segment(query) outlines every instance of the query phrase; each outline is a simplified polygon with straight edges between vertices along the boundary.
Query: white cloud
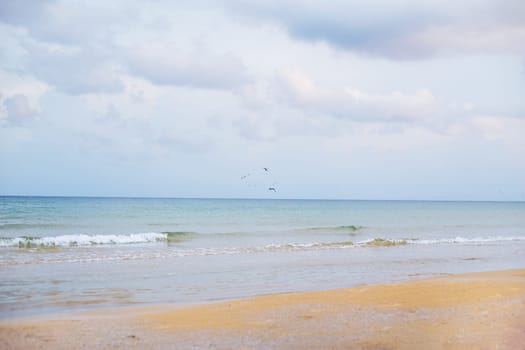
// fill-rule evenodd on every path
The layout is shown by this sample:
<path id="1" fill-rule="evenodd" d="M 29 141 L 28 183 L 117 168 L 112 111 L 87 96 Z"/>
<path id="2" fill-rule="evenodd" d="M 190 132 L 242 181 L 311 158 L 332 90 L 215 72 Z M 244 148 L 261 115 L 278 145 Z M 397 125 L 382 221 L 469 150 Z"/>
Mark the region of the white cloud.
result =
<path id="1" fill-rule="evenodd" d="M 394 42 L 392 46 L 397 46 L 399 51 L 405 50 L 426 52 L 430 54 L 444 53 L 448 54 L 469 53 L 467 52 L 478 53 L 482 52 L 493 53 L 508 53 L 520 55 L 525 55 L 525 25 L 511 25 L 504 23 L 498 23 L 497 25 L 463 24 L 430 26 L 405 37 L 400 38 Z M 402 52 L 397 54 L 402 57 Z"/>
<path id="2" fill-rule="evenodd" d="M 497 115 L 489 115 L 475 114 L 462 121 L 450 125 L 448 129 L 448 134 L 453 137 L 458 137 L 462 138 L 471 137 L 480 137 L 489 141 L 497 141 L 505 144 L 514 145 L 516 149 L 522 149 L 521 153 L 525 153 L 525 140 L 522 135 L 525 131 L 525 118 L 520 118 Z"/>
<path id="3" fill-rule="evenodd" d="M 356 121 L 368 122 L 389 121 L 401 121 L 408 122 L 428 119 L 437 109 L 437 99 L 428 89 L 421 89 L 413 93 L 406 93 L 395 91 L 385 94 L 372 94 L 353 88 L 324 88 L 317 85 L 305 74 L 296 70 L 289 70 L 281 73 L 278 78 L 278 84 L 281 88 L 279 92 L 279 97 L 282 102 L 291 104 L 306 111 L 334 116 Z"/>

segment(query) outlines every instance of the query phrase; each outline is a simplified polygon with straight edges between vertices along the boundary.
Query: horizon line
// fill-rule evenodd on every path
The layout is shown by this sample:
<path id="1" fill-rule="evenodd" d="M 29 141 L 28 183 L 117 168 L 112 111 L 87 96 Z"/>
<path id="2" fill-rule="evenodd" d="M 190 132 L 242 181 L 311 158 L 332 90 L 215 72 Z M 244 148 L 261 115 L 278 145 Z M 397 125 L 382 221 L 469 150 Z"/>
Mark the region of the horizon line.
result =
<path id="1" fill-rule="evenodd" d="M 199 200 L 282 200 L 327 201 L 367 201 L 416 202 L 504 202 L 525 203 L 525 200 L 520 200 L 474 199 L 376 199 L 354 198 L 279 198 L 257 197 L 192 197 L 160 196 L 145 196 L 123 195 L 38 195 L 16 194 L 0 194 L 0 197 L 23 197 L 46 198 L 81 198 L 104 199 L 175 199 L 190 200 L 194 199 Z"/>

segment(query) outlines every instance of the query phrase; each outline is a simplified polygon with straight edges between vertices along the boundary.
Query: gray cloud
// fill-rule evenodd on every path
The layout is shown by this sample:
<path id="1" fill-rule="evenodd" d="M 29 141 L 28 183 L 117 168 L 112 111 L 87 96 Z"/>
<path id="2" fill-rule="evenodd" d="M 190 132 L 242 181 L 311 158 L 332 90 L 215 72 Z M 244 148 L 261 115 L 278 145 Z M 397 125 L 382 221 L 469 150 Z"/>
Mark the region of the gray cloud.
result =
<path id="1" fill-rule="evenodd" d="M 20 31 L 16 39 L 25 52 L 19 70 L 36 77 L 63 92 L 74 95 L 90 93 L 117 93 L 122 91 L 124 87 L 122 80 L 126 74 L 143 78 L 157 85 L 187 86 L 196 88 L 237 89 L 249 81 L 244 64 L 235 56 L 227 51 L 217 53 L 201 47 L 192 51 L 182 51 L 179 46 L 173 47 L 171 36 L 164 36 L 155 18 L 167 19 L 165 12 L 176 11 L 169 7 L 163 7 L 163 12 L 158 9 L 147 16 L 143 15 L 144 4 L 139 2 L 127 2 L 114 5 L 104 2 L 75 3 L 58 1 L 47 1 L 37 2 L 33 8 L 30 1 L 23 1 L 3 2 L 0 6 L 0 21 L 26 30 Z M 137 29 L 138 35 L 130 40 L 129 32 Z M 151 44 L 157 48 L 147 47 Z"/>
<path id="2" fill-rule="evenodd" d="M 17 125 L 22 124 L 27 121 L 32 119 L 37 112 L 33 109 L 32 109 L 26 96 L 22 94 L 16 94 L 5 99 L 3 103 L 7 113 L 7 120 L 12 124 Z"/>
<path id="3" fill-rule="evenodd" d="M 74 45 L 90 43 L 99 43 L 111 40 L 111 37 L 118 28 L 131 26 L 140 13 L 130 0 L 120 5 L 115 2 L 95 2 L 48 0 L 16 0 L 0 2 L 0 21 L 25 28 L 32 37 L 41 41 L 59 43 L 67 45 Z"/>
<path id="4" fill-rule="evenodd" d="M 103 41 L 98 34 L 108 32 L 109 25 L 102 25 L 91 18 L 97 11 L 88 11 L 83 4 L 69 4 L 56 1 L 21 1 L 0 2 L 0 22 L 6 23 L 19 29 L 6 32 L 18 46 L 16 72 L 28 74 L 53 86 L 58 90 L 69 94 L 102 93 L 122 92 L 123 86 L 120 76 L 120 67 L 112 58 L 110 45 L 107 41 Z M 99 17 L 108 19 L 102 12 Z"/>
<path id="5" fill-rule="evenodd" d="M 525 2 L 516 0 L 498 1 L 480 1 L 470 0 L 456 4 L 439 1 L 391 1 L 377 0 L 364 3 L 360 1 L 331 1 L 319 3 L 313 2 L 306 3 L 294 0 L 272 1 L 257 3 L 241 0 L 227 2 L 235 13 L 257 19 L 269 20 L 279 24 L 293 37 L 307 41 L 323 41 L 335 47 L 371 55 L 381 56 L 396 59 L 406 59 L 423 58 L 442 53 L 465 52 L 500 52 L 525 53 Z"/>
<path id="6" fill-rule="evenodd" d="M 26 72 L 54 86 L 60 91 L 74 95 L 90 93 L 119 93 L 125 88 L 122 81 L 124 73 L 146 79 L 157 85 L 187 86 L 196 88 L 235 89 L 250 81 L 243 63 L 232 54 L 218 54 L 201 50 L 187 54 L 175 49 L 149 50 L 149 48 L 137 47 L 130 49 L 116 46 L 103 48 L 87 46 L 79 48 L 57 44 L 48 44 L 27 40 L 24 46 L 27 51 Z"/>
<path id="7" fill-rule="evenodd" d="M 59 90 L 69 94 L 101 93 L 113 93 L 123 91 L 123 85 L 120 76 L 120 67 L 118 63 L 113 62 L 107 57 L 95 51 L 90 51 L 86 49 L 78 49 L 59 46 L 53 46 L 38 44 L 27 44 L 28 54 L 28 59 L 26 68 L 27 72 L 55 87 Z"/>
<path id="8" fill-rule="evenodd" d="M 17 0 L 13 1 L 0 1 L 0 20 L 6 22 L 16 24 L 25 23 L 29 21 L 32 21 L 44 12 L 45 12 L 47 7 L 50 3 L 54 2 L 54 0 L 42 0 L 38 1 L 26 0 Z"/>
<path id="9" fill-rule="evenodd" d="M 183 53 L 175 49 L 163 49 L 159 52 L 141 48 L 136 48 L 129 51 L 123 58 L 126 62 L 129 73 L 145 78 L 155 84 L 166 85 L 187 86 L 201 88 L 231 89 L 239 87 L 249 81 L 245 67 L 241 61 L 231 54 L 217 54 L 206 51 L 195 51 L 189 54 Z"/>

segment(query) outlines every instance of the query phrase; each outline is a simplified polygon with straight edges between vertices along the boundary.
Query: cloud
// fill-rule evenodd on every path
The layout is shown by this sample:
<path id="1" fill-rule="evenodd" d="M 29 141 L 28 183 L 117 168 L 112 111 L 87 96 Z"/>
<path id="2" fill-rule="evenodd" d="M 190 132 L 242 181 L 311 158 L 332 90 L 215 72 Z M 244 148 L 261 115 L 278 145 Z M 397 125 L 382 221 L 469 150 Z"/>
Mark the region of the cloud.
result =
<path id="1" fill-rule="evenodd" d="M 93 47 L 87 44 L 80 43 L 76 46 L 66 45 L 39 41 L 32 37 L 23 29 L 0 23 L 2 42 L 0 42 L 0 69 L 6 74 L 13 74 L 26 79 L 33 77 L 65 93 L 75 95 L 90 93 L 113 93 L 123 91 L 121 64 L 117 61 L 110 47 Z"/>
<path id="2" fill-rule="evenodd" d="M 454 123 L 448 128 L 447 133 L 452 136 L 459 137 L 470 137 L 474 136 L 483 138 L 490 141 L 499 141 L 511 144 L 520 145 L 515 148 L 521 150 L 521 153 L 524 153 L 525 142 L 522 136 L 522 131 L 525 130 L 525 118 L 510 117 L 503 115 L 494 115 L 474 114 L 462 121 Z"/>
<path id="3" fill-rule="evenodd" d="M 79 45 L 77 44 L 110 42 L 113 34 L 122 27 L 131 26 L 140 15 L 140 11 L 134 2 L 130 1 L 121 4 L 117 1 L 107 2 L 89 1 L 33 0 L 18 0 L 14 1 L 0 1 L 0 21 L 25 28 L 32 37 L 44 42 L 53 43 L 59 43 L 65 45 Z"/>
<path id="4" fill-rule="evenodd" d="M 283 27 L 292 37 L 307 41 L 322 41 L 340 49 L 395 59 L 419 59 L 441 54 L 472 52 L 496 52 L 525 54 L 525 2 L 517 0 L 497 1 L 496 0 L 482 1 L 471 0 L 454 3 L 438 1 L 427 1 L 423 2 L 415 0 L 401 1 L 373 0 L 365 3 L 356 0 L 352 1 L 303 2 L 296 0 L 270 1 L 262 3 L 242 1 L 226 1 L 233 12 L 259 20 L 272 21 Z"/>
<path id="5" fill-rule="evenodd" d="M 130 74 L 147 79 L 155 84 L 162 85 L 185 86 L 200 88 L 225 89 L 234 89 L 240 87 L 249 81 L 245 67 L 241 61 L 232 54 L 218 54 L 202 48 L 189 53 L 185 53 L 175 48 L 161 47 L 157 45 L 152 47 L 137 47 L 126 50 L 123 56 Z"/>
<path id="6" fill-rule="evenodd" d="M 328 115 L 360 122 L 411 122 L 425 120 L 437 110 L 437 98 L 427 89 L 421 89 L 411 94 L 395 91 L 385 94 L 373 94 L 353 88 L 324 88 L 317 85 L 305 74 L 297 70 L 288 70 L 280 73 L 277 79 L 279 98 L 283 103 L 292 105 L 307 112 Z"/>
<path id="7" fill-rule="evenodd" d="M 173 131 L 166 131 L 163 135 L 154 140 L 157 144 L 169 150 L 175 150 L 187 153 L 195 153 L 210 152 L 215 146 L 215 141 L 210 133 L 202 132 L 194 132 L 187 134 L 174 133 Z"/>
<path id="8" fill-rule="evenodd" d="M 3 104 L 7 113 L 7 118 L 8 122 L 15 125 L 19 125 L 24 123 L 30 120 L 35 116 L 36 112 L 30 105 L 28 100 L 26 96 L 22 94 L 16 94 L 9 97 L 4 100 Z"/>
<path id="9" fill-rule="evenodd" d="M 0 0 L 0 159 L 14 169 L 24 167 L 27 181 L 20 178 L 20 170 L 2 174 L 2 180 L 13 193 L 65 193 L 56 173 L 90 185 L 83 194 L 112 193 L 115 179 L 121 179 L 121 195 L 133 195 L 143 182 L 156 184 L 161 195 L 208 195 L 221 192 L 232 178 L 231 174 L 247 164 L 263 162 L 290 175 L 285 179 L 297 189 L 282 196 L 323 197 L 328 193 L 341 194 L 351 177 L 356 188 L 347 188 L 350 196 L 406 198 L 405 188 L 415 195 L 462 197 L 454 186 L 481 177 L 487 179 L 496 168 L 509 188 L 520 183 L 523 173 L 523 98 L 523 0 L 467 0 L 455 2 L 407 0 L 249 1 L 232 0 L 179 2 L 130 0 L 103 1 L 67 0 Z M 447 179 L 439 186 L 416 185 L 439 167 Z M 480 171 L 463 174 L 463 164 L 478 163 Z M 408 185 L 395 193 L 399 181 L 391 181 L 391 172 Z M 314 169 L 322 169 L 322 175 L 303 177 Z M 217 181 L 204 181 L 211 168 Z M 243 192 L 234 189 L 227 196 L 244 196 Z M 497 160 L 487 165 L 487 150 Z M 485 196 L 488 186 L 479 187 L 480 198 Z"/>
<path id="10" fill-rule="evenodd" d="M 59 90 L 66 93 L 76 95 L 90 93 L 112 93 L 121 92 L 124 87 L 120 75 L 122 70 L 119 64 L 113 61 L 103 53 L 82 48 L 72 48 L 59 45 L 52 45 L 32 42 L 26 45 L 28 52 L 26 71 L 49 84 L 54 86 Z"/>
<path id="11" fill-rule="evenodd" d="M 43 0 L 39 1 L 25 0 L 18 0 L 16 1 L 4 1 L 0 2 L 0 20 L 6 22 L 18 24 L 27 22 L 32 21 L 39 16 L 43 12 L 45 12 L 48 5 L 55 0 Z"/>
<path id="12" fill-rule="evenodd" d="M 117 93 L 123 91 L 125 75 L 132 75 L 162 86 L 184 86 L 196 88 L 227 89 L 237 89 L 249 81 L 245 66 L 239 58 L 228 51 L 218 52 L 202 45 L 188 50 L 179 40 L 176 47 L 169 32 L 172 27 L 159 28 L 154 19 L 165 18 L 172 8 L 159 6 L 147 16 L 143 16 L 143 4 L 135 1 L 119 12 L 119 6 L 108 5 L 104 2 L 77 3 L 73 5 L 67 2 L 54 1 L 38 3 L 37 10 L 24 12 L 24 6 L 32 7 L 23 1 L 18 5 L 2 5 L 4 12 L 0 19 L 0 24 L 10 29 L 7 33 L 12 40 L 11 47 L 16 43 L 20 47 L 16 69 L 36 77 L 63 92 L 74 95 L 97 93 Z M 189 28 L 177 28 L 177 34 L 189 35 L 183 32 Z"/>

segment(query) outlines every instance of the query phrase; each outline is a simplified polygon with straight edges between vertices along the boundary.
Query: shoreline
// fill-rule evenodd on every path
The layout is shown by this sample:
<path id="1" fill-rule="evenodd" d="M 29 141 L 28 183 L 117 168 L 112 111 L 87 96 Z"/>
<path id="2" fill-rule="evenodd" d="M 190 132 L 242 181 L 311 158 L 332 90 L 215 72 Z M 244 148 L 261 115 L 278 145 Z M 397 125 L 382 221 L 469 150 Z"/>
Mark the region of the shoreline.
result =
<path id="1" fill-rule="evenodd" d="M 0 320 L 0 349 L 36 349 L 40 348 L 73 349 L 85 347 L 96 349 L 139 349 L 147 347 L 159 349 L 181 348 L 316 349 L 330 348 L 383 349 L 411 348 L 444 349 L 493 348 L 514 349 L 525 344 L 525 269 L 519 269 L 443 276 L 383 285 L 367 285 L 344 289 L 265 295 L 245 299 L 193 305 L 173 305 L 137 307 L 76 312 L 57 315 L 44 315 Z"/>

